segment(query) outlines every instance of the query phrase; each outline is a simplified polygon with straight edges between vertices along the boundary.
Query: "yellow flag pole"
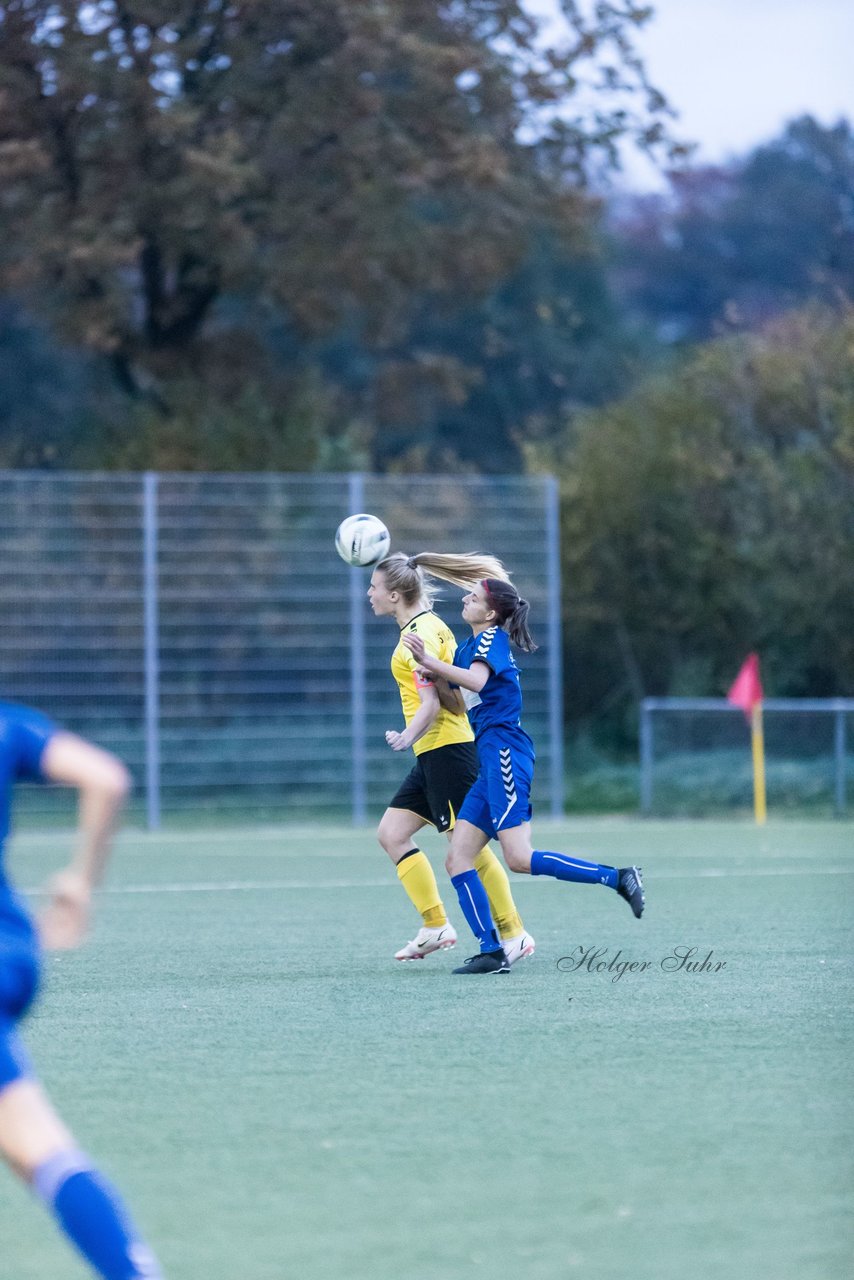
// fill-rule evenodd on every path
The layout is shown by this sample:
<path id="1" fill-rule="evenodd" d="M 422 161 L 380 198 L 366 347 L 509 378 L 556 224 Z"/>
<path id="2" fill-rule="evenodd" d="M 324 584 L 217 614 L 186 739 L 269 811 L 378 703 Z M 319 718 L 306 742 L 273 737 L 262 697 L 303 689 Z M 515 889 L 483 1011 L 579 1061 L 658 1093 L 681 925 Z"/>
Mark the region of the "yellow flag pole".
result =
<path id="1" fill-rule="evenodd" d="M 763 825 L 766 820 L 766 796 L 762 705 L 761 700 L 752 706 L 751 721 L 751 731 L 754 781 L 754 804 L 755 820 L 758 825 Z"/>

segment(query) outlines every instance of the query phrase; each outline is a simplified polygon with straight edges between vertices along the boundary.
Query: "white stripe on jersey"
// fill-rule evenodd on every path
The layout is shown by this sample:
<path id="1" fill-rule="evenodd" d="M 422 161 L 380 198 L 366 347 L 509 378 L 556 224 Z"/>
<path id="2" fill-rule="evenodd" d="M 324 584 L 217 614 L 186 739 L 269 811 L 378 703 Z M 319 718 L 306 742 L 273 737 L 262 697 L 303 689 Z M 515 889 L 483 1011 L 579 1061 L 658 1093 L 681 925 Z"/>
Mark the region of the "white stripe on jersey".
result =
<path id="1" fill-rule="evenodd" d="M 496 825 L 496 830 L 500 829 L 518 799 L 513 776 L 511 753 L 509 748 L 500 748 L 499 753 L 500 767 L 505 794 L 508 801 L 507 807 Z"/>
<path id="2" fill-rule="evenodd" d="M 483 658 L 486 658 L 498 628 L 492 627 L 481 633 L 473 656 L 472 661 Z"/>

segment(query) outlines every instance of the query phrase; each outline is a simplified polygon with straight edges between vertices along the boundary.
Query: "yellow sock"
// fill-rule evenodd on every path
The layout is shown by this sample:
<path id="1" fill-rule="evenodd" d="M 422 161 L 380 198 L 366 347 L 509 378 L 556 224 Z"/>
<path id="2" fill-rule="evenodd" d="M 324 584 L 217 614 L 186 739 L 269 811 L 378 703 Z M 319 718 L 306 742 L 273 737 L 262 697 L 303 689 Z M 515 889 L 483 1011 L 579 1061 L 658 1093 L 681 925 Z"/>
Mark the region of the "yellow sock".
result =
<path id="1" fill-rule="evenodd" d="M 523 931 L 523 924 L 513 899 L 509 881 L 505 868 L 489 845 L 486 845 L 475 860 L 475 868 L 487 894 L 494 923 L 502 939 L 515 937 Z"/>
<path id="2" fill-rule="evenodd" d="M 434 872 L 426 856 L 419 850 L 403 859 L 397 866 L 397 875 L 414 906 L 421 916 L 425 926 L 430 928 L 439 927 L 447 923 L 447 917 L 440 897 Z"/>

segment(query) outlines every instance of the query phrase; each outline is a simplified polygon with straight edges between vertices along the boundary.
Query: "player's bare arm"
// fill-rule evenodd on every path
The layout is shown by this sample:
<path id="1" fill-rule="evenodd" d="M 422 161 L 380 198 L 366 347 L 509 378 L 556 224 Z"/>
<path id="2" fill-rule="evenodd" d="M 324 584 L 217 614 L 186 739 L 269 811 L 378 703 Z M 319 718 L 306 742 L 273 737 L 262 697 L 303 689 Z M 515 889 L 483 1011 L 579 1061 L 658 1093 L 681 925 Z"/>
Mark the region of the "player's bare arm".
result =
<path id="1" fill-rule="evenodd" d="M 451 687 L 447 681 L 440 677 L 434 677 L 436 690 L 442 708 L 456 715 L 462 715 L 466 714 L 465 702 L 459 690 Z"/>
<path id="2" fill-rule="evenodd" d="M 414 634 L 407 634 L 403 639 L 403 643 L 410 651 L 422 667 L 432 675 L 441 677 L 449 682 L 471 691 L 479 693 L 489 677 L 490 669 L 488 665 L 479 661 L 473 663 L 471 668 L 461 668 L 443 662 L 427 651 L 421 638 Z"/>
<path id="3" fill-rule="evenodd" d="M 92 890 L 101 880 L 116 820 L 130 788 L 130 778 L 125 766 L 115 757 L 73 734 L 60 732 L 48 741 L 41 763 L 44 776 L 54 782 L 78 788 L 80 796 L 77 845 L 70 864 L 53 878 L 49 886 L 50 900 L 41 917 L 39 924 L 43 945 L 50 950 L 78 947 L 87 933 Z"/>
<path id="4" fill-rule="evenodd" d="M 440 701 L 435 685 L 431 684 L 418 688 L 421 705 L 404 731 L 400 732 L 389 730 L 385 735 L 388 745 L 395 751 L 407 750 L 427 732 L 438 717 L 440 709 Z"/>

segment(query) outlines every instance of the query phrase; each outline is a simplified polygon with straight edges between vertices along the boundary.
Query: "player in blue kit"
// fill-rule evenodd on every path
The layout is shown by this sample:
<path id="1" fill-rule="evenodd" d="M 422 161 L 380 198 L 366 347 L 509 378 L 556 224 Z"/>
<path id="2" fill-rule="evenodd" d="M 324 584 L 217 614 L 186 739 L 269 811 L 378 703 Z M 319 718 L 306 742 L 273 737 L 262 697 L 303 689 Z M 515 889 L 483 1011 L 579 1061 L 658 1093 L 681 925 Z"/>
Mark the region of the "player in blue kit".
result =
<path id="1" fill-rule="evenodd" d="M 87 932 L 92 890 L 99 880 L 108 855 L 115 821 L 129 788 L 129 776 L 122 762 L 76 735 L 58 729 L 47 717 L 27 708 L 0 702 L 0 1152 L 13 1171 L 29 1184 L 97 1275 L 107 1280 L 162 1280 L 161 1269 L 131 1223 L 119 1196 L 75 1143 L 36 1079 L 16 1028 L 34 1002 L 39 982 L 41 944 L 50 950 L 77 947 Z M 77 846 L 70 865 L 52 881 L 50 899 L 37 928 L 9 883 L 3 867 L 3 846 L 9 830 L 12 787 L 18 781 L 55 782 L 78 788 L 80 800 Z"/>
<path id="2" fill-rule="evenodd" d="M 533 742 L 521 726 L 522 699 L 520 677 L 511 649 L 511 642 L 524 651 L 536 649 L 527 624 L 529 606 L 509 581 L 486 577 L 464 597 L 462 617 L 472 628 L 472 636 L 457 648 L 453 664 L 441 662 L 426 650 L 418 635 L 404 635 L 403 641 L 423 670 L 458 687 L 472 723 L 480 759 L 480 771 L 459 812 L 446 864 L 467 922 L 480 943 L 480 953 L 453 972 L 471 974 L 509 972 L 509 967 L 489 914 L 488 903 L 473 868 L 473 861 L 488 838 L 498 837 L 508 867 L 515 872 L 549 876 L 571 882 L 606 885 L 627 900 L 636 918 L 641 916 L 645 902 L 640 867 L 614 868 L 558 853 L 533 849 L 530 831 L 530 795 L 535 757 Z M 442 576 L 422 555 L 419 562 L 430 572 Z"/>
<path id="3" fill-rule="evenodd" d="M 391 670 L 398 686 L 406 728 L 404 732 L 388 731 L 385 738 L 394 751 L 413 749 L 417 760 L 385 811 L 378 830 L 378 839 L 396 866 L 398 877 L 424 922 L 417 935 L 395 954 L 398 961 L 417 960 L 456 944 L 456 930 L 448 920 L 431 865 L 414 837 L 428 823 L 450 836 L 457 813 L 478 773 L 477 751 L 470 722 L 456 697 L 451 706 L 443 706 L 434 681 L 417 677 L 414 659 L 399 639 L 391 660 Z M 368 595 L 375 615 L 395 617 L 401 635 L 417 633 L 431 653 L 444 660 L 452 660 L 457 647 L 453 634 L 433 610 L 434 588 L 418 566 L 418 559 L 398 552 L 378 562 L 372 574 Z M 525 931 L 512 896 L 506 870 L 487 843 L 473 864 L 489 898 L 491 913 L 510 965 L 534 953 L 534 938 Z M 443 557 L 443 571 L 466 589 L 484 573 L 500 573 L 501 565 L 491 557 Z"/>

